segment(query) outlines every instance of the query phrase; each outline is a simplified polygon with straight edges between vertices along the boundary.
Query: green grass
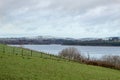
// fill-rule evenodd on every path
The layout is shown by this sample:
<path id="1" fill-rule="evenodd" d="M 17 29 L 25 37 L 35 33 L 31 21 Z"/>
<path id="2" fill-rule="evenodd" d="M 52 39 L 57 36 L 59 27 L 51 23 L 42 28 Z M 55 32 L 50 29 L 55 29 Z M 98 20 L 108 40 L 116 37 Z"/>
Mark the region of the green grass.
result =
<path id="1" fill-rule="evenodd" d="M 3 45 L 0 45 L 0 80 L 120 80 L 120 71 L 118 70 L 111 69 L 107 68 L 92 66 L 78 63 L 70 61 L 70 62 L 63 59 L 59 60 L 59 59 L 53 56 L 50 59 L 50 56 L 46 54 L 42 54 L 42 59 L 41 57 L 41 53 L 33 51 L 32 57 L 30 54 L 30 50 L 24 49 L 23 50 L 23 57 L 21 53 L 22 52 L 22 48 L 15 48 Z M 5 47 L 5 53 L 3 50 Z"/>

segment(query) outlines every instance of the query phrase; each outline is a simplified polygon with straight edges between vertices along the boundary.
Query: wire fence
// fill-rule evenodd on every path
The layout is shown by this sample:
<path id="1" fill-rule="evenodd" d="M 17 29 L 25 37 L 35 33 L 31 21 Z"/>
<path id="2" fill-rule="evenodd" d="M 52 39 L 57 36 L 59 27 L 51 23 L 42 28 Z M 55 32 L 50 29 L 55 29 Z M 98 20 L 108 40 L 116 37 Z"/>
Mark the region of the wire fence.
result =
<path id="1" fill-rule="evenodd" d="M 58 60 L 58 61 L 62 60 L 66 61 L 70 61 L 70 60 L 64 57 L 62 57 L 60 56 L 47 53 L 41 52 L 36 51 L 24 48 L 20 47 L 16 47 L 4 46 L 0 46 L 0 53 L 3 54 L 11 55 L 15 55 L 23 57 L 30 57 L 28 58 L 37 57 L 47 59 Z"/>

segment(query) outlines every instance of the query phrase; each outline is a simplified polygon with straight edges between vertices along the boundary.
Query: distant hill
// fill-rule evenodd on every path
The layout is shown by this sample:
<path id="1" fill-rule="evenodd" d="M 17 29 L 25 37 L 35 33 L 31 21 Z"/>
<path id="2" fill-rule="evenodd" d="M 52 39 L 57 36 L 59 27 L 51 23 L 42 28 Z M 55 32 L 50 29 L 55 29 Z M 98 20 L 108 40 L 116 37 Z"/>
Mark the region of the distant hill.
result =
<path id="1" fill-rule="evenodd" d="M 0 38 L 0 43 L 5 44 L 54 44 L 69 45 L 83 45 L 98 46 L 120 46 L 120 37 L 114 37 L 100 38 L 82 38 L 78 39 L 70 38 L 59 38 L 48 36 L 37 36 L 35 37 L 28 37 L 14 38 Z"/>

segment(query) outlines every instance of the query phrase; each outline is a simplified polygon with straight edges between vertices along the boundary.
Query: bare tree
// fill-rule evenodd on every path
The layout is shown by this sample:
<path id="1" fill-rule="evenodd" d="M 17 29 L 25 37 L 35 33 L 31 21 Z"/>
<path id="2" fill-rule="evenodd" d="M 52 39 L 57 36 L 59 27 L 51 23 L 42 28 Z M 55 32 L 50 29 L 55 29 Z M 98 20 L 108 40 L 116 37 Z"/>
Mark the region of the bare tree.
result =
<path id="1" fill-rule="evenodd" d="M 106 55 L 102 57 L 102 60 L 110 64 L 112 64 L 117 67 L 120 66 L 120 56 L 114 56 Z"/>
<path id="2" fill-rule="evenodd" d="M 80 60 L 82 57 L 80 53 L 77 49 L 73 47 L 69 47 L 69 48 L 64 49 L 59 53 L 59 57 L 60 56 L 70 59 L 75 60 Z"/>

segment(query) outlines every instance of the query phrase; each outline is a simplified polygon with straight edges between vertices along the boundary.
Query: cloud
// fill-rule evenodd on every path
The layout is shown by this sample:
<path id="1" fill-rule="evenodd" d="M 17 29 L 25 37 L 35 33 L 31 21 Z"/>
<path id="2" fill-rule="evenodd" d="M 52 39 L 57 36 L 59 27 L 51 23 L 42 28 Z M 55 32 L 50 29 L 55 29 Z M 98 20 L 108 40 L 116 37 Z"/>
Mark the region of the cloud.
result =
<path id="1" fill-rule="evenodd" d="M 0 33 L 1 35 L 0 36 L 5 35 L 18 35 L 25 36 L 26 34 L 29 35 L 45 35 L 70 37 L 78 38 L 83 37 L 100 37 L 115 36 L 119 36 L 120 28 L 119 29 L 120 23 L 119 25 L 120 19 L 120 0 L 18 0 L 20 1 L 12 0 L 0 0 Z"/>

